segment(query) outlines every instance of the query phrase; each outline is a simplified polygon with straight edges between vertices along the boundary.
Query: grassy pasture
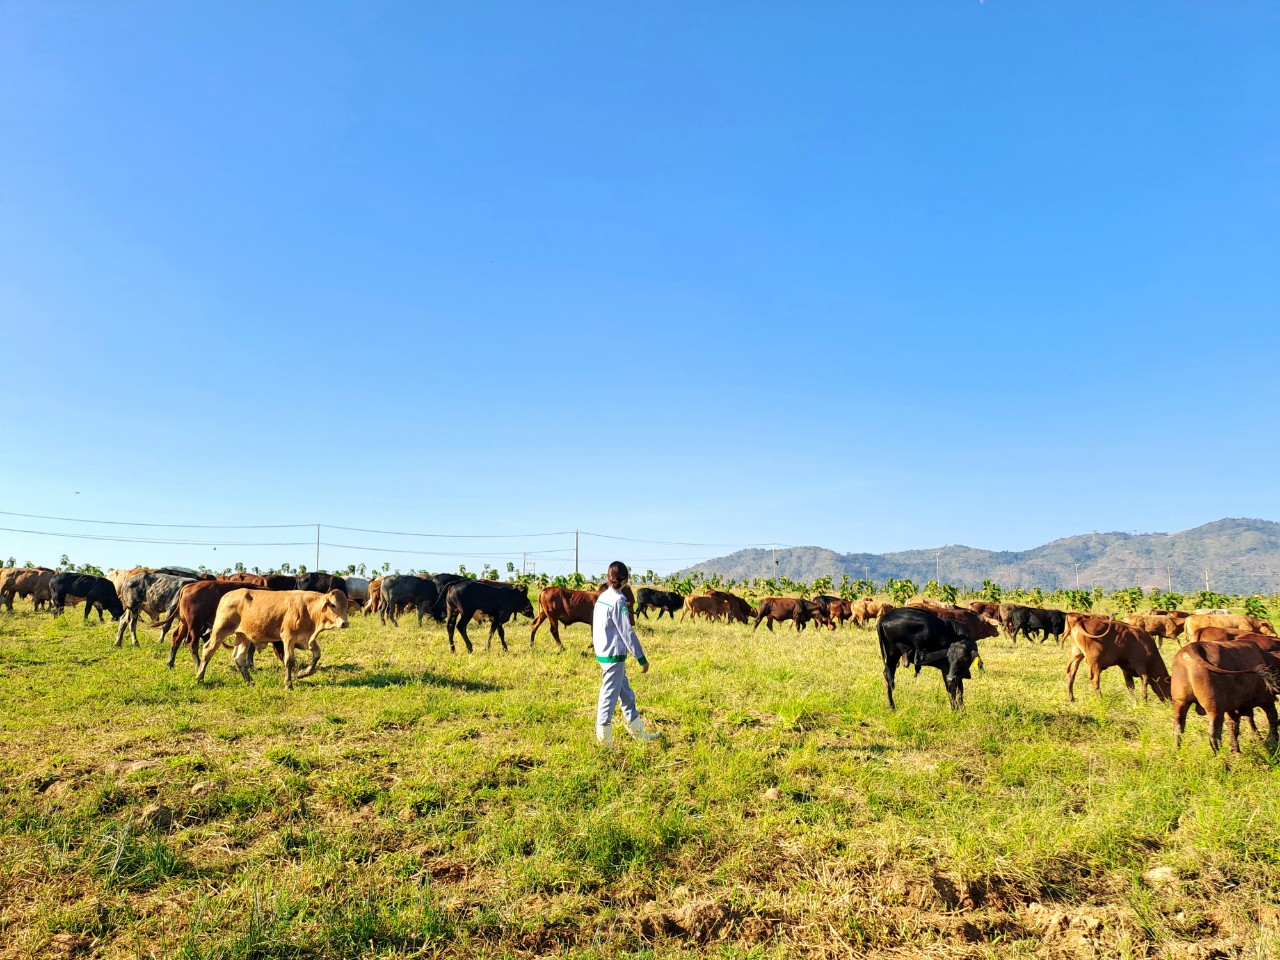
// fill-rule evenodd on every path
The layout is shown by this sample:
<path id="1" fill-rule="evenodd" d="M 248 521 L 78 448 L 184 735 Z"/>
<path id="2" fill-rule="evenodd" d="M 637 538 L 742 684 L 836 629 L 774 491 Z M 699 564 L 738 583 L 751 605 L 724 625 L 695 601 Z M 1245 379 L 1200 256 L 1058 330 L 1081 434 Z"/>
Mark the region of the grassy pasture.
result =
<path id="1" fill-rule="evenodd" d="M 245 687 L 224 650 L 198 687 L 189 657 L 170 672 L 150 630 L 139 648 L 113 648 L 113 625 L 82 625 L 78 609 L 58 620 L 26 611 L 0 615 L 0 957 L 177 957 L 189 960 L 438 956 L 979 957 L 1192 957 L 1280 955 L 1280 813 L 1274 764 L 1247 733 L 1242 758 L 1212 757 L 1203 718 L 1192 717 L 1181 753 L 1174 753 L 1169 708 L 1156 702 L 1131 708 L 1118 672 L 1104 673 L 1102 702 L 1078 679 L 1076 705 L 1065 704 L 1062 650 L 985 640 L 986 671 L 967 686 L 967 712 L 952 714 L 937 670 L 900 673 L 897 714 L 887 711 L 873 631 L 820 632 L 641 622 L 652 672 L 629 671 L 643 712 L 664 738 L 646 747 L 623 737 L 611 753 L 595 747 L 592 712 L 599 678 L 584 626 L 565 631 L 569 652 L 557 653 L 543 630 L 531 652 L 523 620 L 510 650 L 450 655 L 441 628 L 386 627 L 356 614 L 350 630 L 325 636 L 321 672 L 287 693 L 273 656 L 260 656 L 255 687 Z"/>

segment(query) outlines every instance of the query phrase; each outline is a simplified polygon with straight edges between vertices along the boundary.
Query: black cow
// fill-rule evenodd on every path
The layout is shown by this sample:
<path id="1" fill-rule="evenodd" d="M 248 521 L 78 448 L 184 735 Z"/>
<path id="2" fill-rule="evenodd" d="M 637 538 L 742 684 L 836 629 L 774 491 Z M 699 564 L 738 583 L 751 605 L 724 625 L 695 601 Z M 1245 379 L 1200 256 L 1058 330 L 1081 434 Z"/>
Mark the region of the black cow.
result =
<path id="1" fill-rule="evenodd" d="M 154 619 L 170 613 L 176 605 L 182 587 L 198 580 L 186 575 L 178 576 L 160 573 L 143 573 L 129 578 L 121 584 L 119 595 L 124 612 L 119 625 L 116 642 L 117 647 L 121 646 L 126 629 L 131 632 L 134 645 L 138 646 L 137 628 L 138 620 L 143 613 L 149 614 Z M 172 621 L 167 621 L 161 628 L 161 643 L 165 639 Z"/>
<path id="2" fill-rule="evenodd" d="M 803 631 L 808 622 L 815 621 L 824 626 L 830 625 L 829 612 L 829 604 L 830 600 L 839 598 L 817 597 L 810 600 L 798 600 L 795 620 L 797 631 Z"/>
<path id="3" fill-rule="evenodd" d="M 439 622 L 444 622 L 445 616 L 445 604 L 448 591 L 453 584 L 472 579 L 464 575 L 444 573 L 439 573 L 428 578 L 436 585 L 438 597 L 430 614 Z"/>
<path id="4" fill-rule="evenodd" d="M 1051 636 L 1060 638 L 1065 631 L 1065 612 L 1057 610 L 1019 606 L 1009 610 L 1005 623 L 1006 630 L 1014 644 L 1020 632 L 1030 642 L 1038 632 L 1040 639 L 1041 644 Z"/>
<path id="5" fill-rule="evenodd" d="M 307 573 L 296 578 L 296 589 L 325 593 L 335 590 L 340 590 L 345 594 L 347 589 L 347 585 L 344 577 L 322 573 Z"/>
<path id="6" fill-rule="evenodd" d="M 917 675 L 924 664 L 936 667 L 942 672 L 953 710 L 963 706 L 963 680 L 970 677 L 969 667 L 979 656 L 976 642 L 970 638 L 967 626 L 962 621 L 942 619 L 925 610 L 917 608 L 897 608 L 879 619 L 876 628 L 880 644 L 888 702 L 891 709 L 896 709 L 893 696 L 896 671 L 901 660 L 914 665 Z"/>
<path id="7" fill-rule="evenodd" d="M 111 613 L 114 620 L 118 621 L 124 614 L 123 606 L 112 583 L 105 578 L 91 575 L 70 573 L 59 573 L 52 578 L 50 583 L 53 599 L 53 610 L 55 617 L 62 614 L 68 597 L 83 598 L 85 603 L 84 618 L 86 622 L 91 608 L 97 605 L 101 622 L 104 618 L 103 610 Z"/>
<path id="8" fill-rule="evenodd" d="M 502 625 L 518 613 L 531 618 L 535 615 L 526 589 L 522 586 L 479 580 L 464 579 L 451 585 L 448 590 L 445 603 L 448 633 L 451 651 L 455 651 L 454 638 L 455 627 L 462 637 L 469 654 L 474 650 L 465 628 L 476 611 L 488 615 L 491 620 L 487 649 L 491 647 L 492 635 L 498 634 L 503 650 L 508 650 Z"/>
<path id="9" fill-rule="evenodd" d="M 430 613 L 439 623 L 443 618 L 435 613 L 439 598 L 437 587 L 433 580 L 413 575 L 391 575 L 383 578 L 380 589 L 379 615 L 384 626 L 389 615 L 393 626 L 398 626 L 397 613 L 410 605 L 416 608 L 420 628 L 424 614 Z"/>
<path id="10" fill-rule="evenodd" d="M 647 610 L 651 608 L 658 608 L 657 620 L 665 612 L 674 620 L 674 613 L 682 609 L 684 598 L 678 593 L 658 590 L 645 587 L 637 589 L 635 594 L 636 600 L 635 613 L 643 615 L 647 620 L 648 616 Z"/>

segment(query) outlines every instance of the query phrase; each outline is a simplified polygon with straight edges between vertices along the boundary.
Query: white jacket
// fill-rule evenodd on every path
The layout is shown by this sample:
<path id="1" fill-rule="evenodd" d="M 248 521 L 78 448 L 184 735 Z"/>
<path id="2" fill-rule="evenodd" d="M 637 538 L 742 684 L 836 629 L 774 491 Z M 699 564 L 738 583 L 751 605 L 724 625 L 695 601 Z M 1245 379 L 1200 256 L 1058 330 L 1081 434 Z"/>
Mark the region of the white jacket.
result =
<path id="1" fill-rule="evenodd" d="M 597 660 L 603 664 L 624 662 L 629 652 L 642 667 L 647 663 L 641 644 L 628 615 L 626 597 L 613 587 L 608 587 L 597 598 L 593 613 L 593 645 Z"/>

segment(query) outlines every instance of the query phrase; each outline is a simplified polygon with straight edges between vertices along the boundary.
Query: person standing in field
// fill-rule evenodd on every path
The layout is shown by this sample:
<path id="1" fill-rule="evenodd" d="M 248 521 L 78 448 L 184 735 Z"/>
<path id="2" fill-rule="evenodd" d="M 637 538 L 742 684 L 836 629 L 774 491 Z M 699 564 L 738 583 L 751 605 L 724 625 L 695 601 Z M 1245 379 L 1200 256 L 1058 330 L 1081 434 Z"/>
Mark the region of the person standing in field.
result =
<path id="1" fill-rule="evenodd" d="M 645 741 L 655 739 L 657 735 L 645 731 L 644 723 L 637 710 L 635 696 L 627 678 L 625 661 L 629 653 L 635 657 L 642 673 L 648 673 L 649 665 L 628 613 L 626 598 L 621 591 L 629 579 L 629 570 L 623 562 L 617 561 L 610 564 L 607 573 L 607 587 L 597 598 L 593 613 L 593 648 L 603 673 L 598 702 L 596 732 L 599 743 L 612 744 L 612 719 L 615 708 L 620 702 L 627 732 L 636 738 Z"/>

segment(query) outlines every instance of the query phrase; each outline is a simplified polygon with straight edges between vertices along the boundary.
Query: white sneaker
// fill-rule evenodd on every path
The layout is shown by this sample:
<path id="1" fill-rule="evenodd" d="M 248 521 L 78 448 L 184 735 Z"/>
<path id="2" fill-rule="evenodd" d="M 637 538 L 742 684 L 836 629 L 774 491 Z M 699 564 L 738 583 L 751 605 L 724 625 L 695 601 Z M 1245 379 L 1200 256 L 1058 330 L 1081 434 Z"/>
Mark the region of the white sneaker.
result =
<path id="1" fill-rule="evenodd" d="M 605 746 L 611 746 L 613 741 L 611 724 L 596 724 L 596 734 L 598 743 Z"/>
<path id="2" fill-rule="evenodd" d="M 651 741 L 658 738 L 658 734 L 646 732 L 643 719 L 639 717 L 635 719 L 627 722 L 625 726 L 627 731 L 634 738 L 643 741 Z"/>

